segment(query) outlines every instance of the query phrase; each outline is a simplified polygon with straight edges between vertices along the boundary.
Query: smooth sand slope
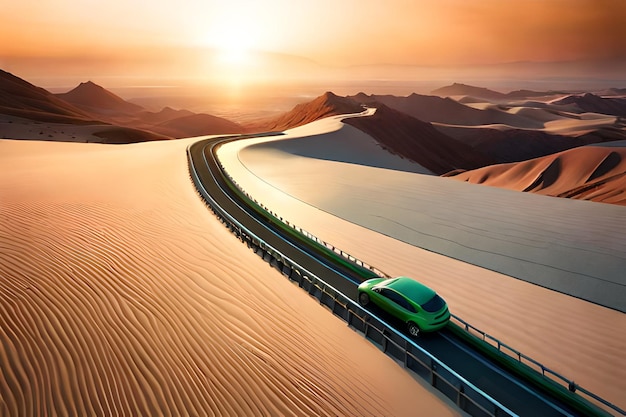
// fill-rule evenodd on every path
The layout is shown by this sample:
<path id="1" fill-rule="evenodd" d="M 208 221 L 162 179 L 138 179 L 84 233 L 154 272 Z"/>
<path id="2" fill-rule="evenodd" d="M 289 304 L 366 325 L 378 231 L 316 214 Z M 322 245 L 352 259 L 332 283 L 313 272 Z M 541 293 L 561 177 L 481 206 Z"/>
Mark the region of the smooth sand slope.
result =
<path id="1" fill-rule="evenodd" d="M 300 136 L 304 147 L 310 147 L 312 139 L 305 137 L 324 129 L 331 131 L 335 142 L 344 134 L 351 142 L 358 139 L 334 117 L 289 131 L 286 138 L 241 141 L 224 146 L 219 153 L 228 170 L 247 191 L 283 217 L 391 275 L 410 275 L 437 289 L 447 300 L 453 313 L 620 406 L 625 408 L 626 376 L 626 313 L 566 295 L 574 291 L 591 293 L 623 308 L 624 296 L 623 270 L 626 263 L 625 212 L 622 207 L 533 195 L 457 182 L 449 179 L 411 173 L 404 168 L 396 170 L 331 161 L 334 149 L 323 136 L 318 136 L 320 154 L 326 149 L 328 158 L 306 158 L 294 151 Z M 557 286 L 560 292 L 541 287 L 547 283 Z M 375 161 L 376 155 L 369 152 L 368 158 Z M 510 276 L 523 276 L 528 282 Z"/>
<path id="2" fill-rule="evenodd" d="M 189 141 L 158 142 L 121 146 L 0 140 L 0 376 L 0 416 L 81 415 L 233 415 L 328 415 L 363 416 L 415 415 L 417 409 L 428 415 L 454 415 L 458 412 L 410 376 L 403 369 L 247 249 L 224 228 L 200 201 L 188 176 L 185 148 Z"/>
<path id="3" fill-rule="evenodd" d="M 495 165 L 461 173 L 450 178 L 477 184 L 487 185 L 551 196 L 595 201 L 626 206 L 626 142 L 614 142 L 600 146 L 590 145 L 523 162 Z"/>

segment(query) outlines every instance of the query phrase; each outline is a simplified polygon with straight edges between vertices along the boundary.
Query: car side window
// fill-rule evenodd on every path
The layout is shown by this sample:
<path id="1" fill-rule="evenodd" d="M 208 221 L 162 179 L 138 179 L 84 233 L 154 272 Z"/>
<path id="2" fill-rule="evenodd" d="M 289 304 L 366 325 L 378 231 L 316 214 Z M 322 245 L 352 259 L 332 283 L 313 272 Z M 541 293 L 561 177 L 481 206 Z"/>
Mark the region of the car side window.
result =
<path id="1" fill-rule="evenodd" d="M 415 312 L 415 309 L 410 305 L 406 299 L 397 293 L 391 290 L 387 289 L 382 289 L 380 293 L 382 295 L 389 299 L 408 311 Z"/>

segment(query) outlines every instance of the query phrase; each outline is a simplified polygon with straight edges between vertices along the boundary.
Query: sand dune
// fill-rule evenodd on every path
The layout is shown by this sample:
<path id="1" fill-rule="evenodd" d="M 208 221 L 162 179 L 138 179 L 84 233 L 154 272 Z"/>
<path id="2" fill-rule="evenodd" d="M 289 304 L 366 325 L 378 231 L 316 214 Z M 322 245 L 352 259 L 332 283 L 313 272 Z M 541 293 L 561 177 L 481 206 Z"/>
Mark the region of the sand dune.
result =
<path id="1" fill-rule="evenodd" d="M 102 123 L 94 124 L 84 124 L 62 123 L 39 122 L 28 119 L 7 115 L 0 114 L 0 139 L 35 140 L 42 141 L 84 142 L 99 143 L 130 143 L 169 139 L 173 138 L 164 135 L 142 130 Z"/>
<path id="2" fill-rule="evenodd" d="M 210 213 L 197 196 L 188 175 L 185 148 L 189 141 L 170 141 L 118 146 L 0 140 L 0 326 L 0 416 L 34 415 L 286 415 L 371 416 L 414 415 L 416 409 L 430 415 L 454 415 L 458 413 L 416 381 L 399 366 L 242 245 Z"/>
<path id="3" fill-rule="evenodd" d="M 525 103 L 525 106 L 514 106 L 507 109 L 506 112 L 512 114 L 519 115 L 527 118 L 533 120 L 544 123 L 556 120 L 561 120 L 562 116 L 555 111 L 544 108 L 539 108 L 531 106 L 534 103 Z"/>
<path id="4" fill-rule="evenodd" d="M 320 120 L 312 124 L 289 130 L 293 134 L 297 135 L 299 131 L 309 132 L 313 129 L 323 130 L 327 133 L 282 140 L 279 147 L 273 142 L 264 142 L 250 146 L 255 152 L 259 151 L 273 155 L 273 159 L 280 160 L 282 169 L 289 167 L 296 172 L 299 168 L 297 164 L 292 165 L 293 155 L 314 159 L 320 159 L 383 168 L 434 175 L 431 171 L 416 163 L 400 156 L 387 152 L 381 152 L 381 144 L 361 130 L 346 124 L 337 124 L 336 119 L 343 116 L 337 116 Z M 328 152 L 329 147 L 333 149 L 332 153 Z M 373 114 L 373 108 L 368 111 Z"/>
<path id="5" fill-rule="evenodd" d="M 354 101 L 348 98 L 338 96 L 331 92 L 327 92 L 322 95 L 309 102 L 296 105 L 292 110 L 280 116 L 271 119 L 267 121 L 246 125 L 247 130 L 255 132 L 270 131 L 279 131 L 304 125 L 322 118 L 340 114 L 353 113 L 358 113 L 364 109 Z"/>
<path id="6" fill-rule="evenodd" d="M 470 166 L 477 167 L 492 164 L 492 160 L 475 151 L 469 146 L 453 139 L 438 131 L 429 123 L 424 122 L 401 112 L 392 109 L 384 105 L 377 105 L 377 110 L 372 116 L 346 119 L 346 123 L 356 127 L 376 139 L 384 148 L 413 161 L 437 174 L 442 174 L 452 170 Z"/>
<path id="7" fill-rule="evenodd" d="M 489 187 L 483 187 L 389 168 L 385 169 L 297 155 L 292 151 L 299 137 L 309 134 L 313 128 L 312 124 L 288 132 L 285 138 L 241 141 L 220 148 L 220 156 L 229 171 L 244 188 L 281 216 L 392 275 L 410 275 L 437 289 L 447 300 L 452 312 L 623 408 L 626 376 L 623 348 L 626 344 L 626 314 L 568 295 L 577 288 L 584 289 L 589 276 L 600 275 L 608 281 L 619 281 L 623 267 L 624 240 L 623 217 L 619 207 L 535 196 Z M 539 278 L 561 286 L 560 293 L 518 278 L 528 273 L 527 279 Z M 320 137 L 320 153 L 324 149 L 332 156 L 333 148 Z M 598 295 L 618 292 L 598 285 Z M 613 301 L 620 303 L 623 297 L 617 295 Z M 282 143 L 289 144 L 290 149 L 282 148 Z M 471 247 L 472 254 L 462 254 Z M 303 138 L 308 147 L 311 139 Z"/>
<path id="8" fill-rule="evenodd" d="M 447 172 L 468 162 L 459 163 L 458 154 L 475 155 L 471 159 L 483 159 L 482 165 L 522 161 L 543 156 L 588 144 L 626 139 L 624 123 L 614 116 L 595 113 L 583 113 L 574 105 L 559 105 L 538 101 L 539 97 L 547 100 L 539 92 L 517 91 L 506 95 L 497 93 L 499 105 L 482 99 L 466 99 L 466 106 L 448 97 L 426 96 L 415 94 L 405 97 L 389 95 L 368 95 L 361 93 L 349 98 L 372 107 L 387 107 L 423 121 L 432 122 L 433 126 L 449 138 L 436 140 L 425 140 L 433 135 L 415 126 L 415 122 L 407 124 L 408 117 L 390 117 L 390 112 L 386 111 L 388 121 L 361 119 L 351 122 L 360 125 L 372 125 L 369 133 L 390 149 L 427 167 L 434 172 Z M 528 94 L 536 99 L 507 102 L 509 97 L 518 98 Z M 442 156 L 434 157 L 436 150 L 451 143 Z M 450 163 L 433 165 L 433 159 L 442 159 Z M 429 142 L 425 150 L 414 143 Z M 401 138 L 400 131 L 405 128 L 409 131 Z M 379 113 L 374 119 L 381 118 Z M 450 142 L 451 137 L 456 143 Z"/>
<path id="9" fill-rule="evenodd" d="M 603 98 L 590 93 L 587 93 L 583 95 L 571 95 L 554 102 L 552 103 L 556 105 L 574 105 L 578 108 L 580 112 L 596 113 L 619 116 L 626 116 L 626 99 L 622 98 Z"/>
<path id="10" fill-rule="evenodd" d="M 451 177 L 457 180 L 552 196 L 588 200 L 622 205 L 626 205 L 626 147 L 613 147 L 608 146 L 586 146 L 528 161 L 518 163 L 497 165 L 461 173 Z"/>
<path id="11" fill-rule="evenodd" d="M 509 128 L 517 127 L 532 128 L 542 127 L 542 123 L 532 118 L 528 118 L 525 114 L 518 114 L 507 111 L 507 109 L 491 103 L 479 102 L 463 104 L 448 97 L 444 98 L 437 96 L 428 96 L 415 94 L 405 97 L 400 97 L 388 95 L 375 95 L 367 96 L 362 93 L 351 97 L 356 101 L 368 104 L 375 107 L 377 103 L 381 103 L 391 108 L 407 114 L 425 122 L 434 122 L 453 125 L 479 126 L 500 124 Z"/>
<path id="12" fill-rule="evenodd" d="M 426 122 L 435 122 L 457 124 L 472 124 L 474 123 L 481 124 L 479 120 L 484 119 L 482 111 L 464 105 L 450 98 L 442 98 L 438 96 L 431 96 L 412 94 L 406 97 L 401 97 L 390 95 L 367 95 L 360 93 L 354 96 L 349 96 L 355 101 L 369 105 L 376 105 L 376 103 L 381 103 L 391 108 L 402 112 Z"/>
<path id="13" fill-rule="evenodd" d="M 621 97 L 626 96 L 626 88 L 611 88 L 603 90 L 596 92 L 597 95 L 604 96 L 616 96 Z"/>
<path id="14" fill-rule="evenodd" d="M 608 133 L 598 137 L 589 137 L 585 135 L 578 137 L 551 134 L 543 131 L 515 129 L 495 129 L 491 128 L 469 129 L 438 125 L 437 128 L 462 142 L 471 146 L 474 150 L 487 156 L 498 163 L 518 162 L 545 156 L 573 148 L 604 140 Z"/>
<path id="15" fill-rule="evenodd" d="M 511 91 L 507 93 L 503 93 L 482 87 L 474 86 L 461 83 L 454 83 L 451 85 L 445 86 L 432 91 L 431 93 L 443 97 L 448 97 L 453 96 L 458 97 L 460 101 L 471 102 L 477 102 L 486 100 L 499 101 L 503 100 L 507 101 L 533 98 L 542 99 L 553 96 L 562 96 L 570 93 L 559 91 L 536 91 L 524 89 Z"/>

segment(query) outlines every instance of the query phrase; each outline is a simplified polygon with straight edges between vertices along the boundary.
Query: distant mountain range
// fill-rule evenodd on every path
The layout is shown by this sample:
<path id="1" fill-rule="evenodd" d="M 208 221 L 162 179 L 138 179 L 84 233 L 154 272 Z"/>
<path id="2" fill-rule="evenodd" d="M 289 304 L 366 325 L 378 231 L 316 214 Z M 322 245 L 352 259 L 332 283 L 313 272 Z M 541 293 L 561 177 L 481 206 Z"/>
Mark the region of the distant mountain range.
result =
<path id="1" fill-rule="evenodd" d="M 284 114 L 251 124 L 241 125 L 217 116 L 166 107 L 155 113 L 125 100 L 90 80 L 63 94 L 53 94 L 5 71 L 0 71 L 0 136 L 44 140 L 81 140 L 81 135 L 76 133 L 54 136 L 72 126 L 84 126 L 90 135 L 82 140 L 109 143 L 125 143 L 216 134 L 245 133 L 286 130 L 330 116 L 362 112 L 366 106 L 377 108 L 373 116 L 347 119 L 343 121 L 371 135 L 385 150 L 416 162 L 434 173 L 467 181 L 553 195 L 626 203 L 615 196 L 622 185 L 624 152 L 618 149 L 583 146 L 603 142 L 626 140 L 626 89 L 611 88 L 597 93 L 543 92 L 520 90 L 504 93 L 479 87 L 456 83 L 433 91 L 433 95 L 412 94 L 407 96 L 357 94 L 343 98 L 329 91 L 308 102 L 299 104 Z M 586 152 L 597 161 L 596 168 L 584 166 L 585 178 L 571 174 L 573 168 L 565 165 L 585 158 Z M 27 137 L 16 126 L 27 127 L 31 126 Z M 459 102 L 450 96 L 462 98 Z"/>
<path id="2" fill-rule="evenodd" d="M 503 93 L 489 89 L 460 83 L 454 83 L 451 85 L 442 87 L 432 91 L 431 94 L 442 97 L 461 96 L 468 96 L 472 97 L 498 101 L 499 100 L 506 100 L 525 99 L 548 96 L 569 94 L 569 92 L 551 90 L 549 91 L 517 90 L 506 93 Z"/>
<path id="3" fill-rule="evenodd" d="M 435 95 L 445 97 L 466 95 L 488 99 L 501 99 L 506 97 L 506 95 L 486 88 L 472 86 L 459 83 L 455 83 L 449 86 L 442 87 L 432 91 L 431 93 Z"/>
<path id="4" fill-rule="evenodd" d="M 101 139 L 102 143 L 121 143 L 168 139 L 213 134 L 242 133 L 245 129 L 238 124 L 222 118 L 206 114 L 198 114 L 185 110 L 175 110 L 167 107 L 156 113 L 147 111 L 142 107 L 124 100 L 120 97 L 100 86 L 90 81 L 85 82 L 66 93 L 54 94 L 33 85 L 5 71 L 0 72 L 0 114 L 10 115 L 39 122 L 102 126 L 101 130 L 96 131 L 93 135 Z"/>

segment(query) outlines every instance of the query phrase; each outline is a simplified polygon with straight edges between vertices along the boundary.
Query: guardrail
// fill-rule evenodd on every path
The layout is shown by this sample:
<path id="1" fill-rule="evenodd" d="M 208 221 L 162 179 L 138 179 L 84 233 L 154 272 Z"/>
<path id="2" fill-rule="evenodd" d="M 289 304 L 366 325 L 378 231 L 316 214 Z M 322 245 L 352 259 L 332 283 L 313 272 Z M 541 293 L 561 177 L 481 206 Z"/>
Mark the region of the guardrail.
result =
<path id="1" fill-rule="evenodd" d="M 459 323 L 459 327 L 468 333 L 495 347 L 499 353 L 516 360 L 520 364 L 528 367 L 550 381 L 554 382 L 565 388 L 570 392 L 577 394 L 585 399 L 594 401 L 621 415 L 626 416 L 626 411 L 579 385 L 574 381 L 547 367 L 531 357 L 524 354 L 451 313 L 451 321 Z M 228 172 L 220 160 L 215 160 L 223 174 L 238 190 L 268 213 L 296 231 L 360 266 L 368 269 L 380 277 L 390 278 L 391 276 L 383 271 L 369 264 L 323 240 L 304 229 L 286 220 L 249 194 Z"/>
<path id="2" fill-rule="evenodd" d="M 379 318 L 291 259 L 283 255 L 269 244 L 249 230 L 219 206 L 206 190 L 198 177 L 188 148 L 188 160 L 190 175 L 201 197 L 216 216 L 233 234 L 267 262 L 300 287 L 319 300 L 321 304 L 329 308 L 332 313 L 346 321 L 349 326 L 361 332 L 365 338 L 380 346 L 381 350 L 389 356 L 403 363 L 405 368 L 409 369 L 428 381 L 435 388 L 452 400 L 461 409 L 474 416 L 517 416 L 513 412 L 475 386 L 428 352 Z"/>
<path id="3" fill-rule="evenodd" d="M 540 374 L 543 377 L 555 382 L 572 393 L 581 394 L 597 402 L 622 415 L 626 415 L 625 411 L 594 393 L 582 387 L 573 381 L 551 369 L 527 355 L 502 342 L 498 339 L 492 336 L 470 324 L 455 315 L 451 315 L 451 320 L 459 323 L 461 328 L 471 335 L 478 338 L 493 347 L 499 352 Z"/>

